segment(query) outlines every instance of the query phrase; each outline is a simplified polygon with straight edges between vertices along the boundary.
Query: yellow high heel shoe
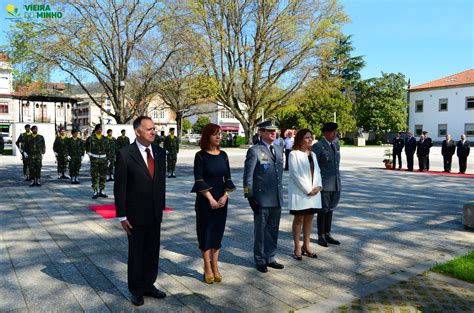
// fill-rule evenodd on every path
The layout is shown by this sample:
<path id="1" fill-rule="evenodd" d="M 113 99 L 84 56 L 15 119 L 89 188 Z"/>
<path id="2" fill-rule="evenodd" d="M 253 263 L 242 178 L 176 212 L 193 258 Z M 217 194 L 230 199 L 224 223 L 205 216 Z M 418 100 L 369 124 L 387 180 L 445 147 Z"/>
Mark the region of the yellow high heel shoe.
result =
<path id="1" fill-rule="evenodd" d="M 218 282 L 217 283 L 222 281 L 222 275 L 215 275 L 214 278 L 214 282 Z"/>
<path id="2" fill-rule="evenodd" d="M 205 272 L 203 275 L 204 281 L 205 283 L 209 284 L 213 284 L 215 280 L 215 277 L 213 276 L 206 276 Z"/>

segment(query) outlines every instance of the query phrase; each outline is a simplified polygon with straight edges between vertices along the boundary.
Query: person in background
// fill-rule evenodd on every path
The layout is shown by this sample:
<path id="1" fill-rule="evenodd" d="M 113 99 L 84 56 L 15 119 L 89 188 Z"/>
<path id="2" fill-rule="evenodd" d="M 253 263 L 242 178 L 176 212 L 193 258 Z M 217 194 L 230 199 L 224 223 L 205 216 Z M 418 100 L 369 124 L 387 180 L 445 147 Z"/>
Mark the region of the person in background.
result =
<path id="1" fill-rule="evenodd" d="M 0 155 L 3 155 L 4 149 L 4 141 L 3 136 L 0 132 Z"/>
<path id="2" fill-rule="evenodd" d="M 465 173 L 467 169 L 467 159 L 469 155 L 470 151 L 470 144 L 466 138 L 466 134 L 462 134 L 461 136 L 461 140 L 458 141 L 457 146 L 457 154 L 459 161 L 459 173 L 464 174 L 466 174 Z"/>
<path id="3" fill-rule="evenodd" d="M 280 147 L 279 148 L 282 152 L 283 154 L 284 146 L 284 141 L 282 137 L 281 139 L 280 133 L 281 132 L 277 130 L 276 134 L 276 138 L 274 142 L 273 143 L 276 147 Z"/>
<path id="4" fill-rule="evenodd" d="M 79 136 L 79 132 L 75 129 L 73 129 L 71 134 L 73 135 L 68 139 L 67 152 L 68 152 L 69 168 L 69 172 L 71 179 L 71 184 L 80 184 L 78 179 L 82 161 L 85 153 L 84 143 Z"/>
<path id="5" fill-rule="evenodd" d="M 322 180 L 317 160 L 315 153 L 311 151 L 313 140 L 313 133 L 308 129 L 301 129 L 296 135 L 294 142 L 293 149 L 289 156 L 289 161 L 291 164 L 289 170 L 288 195 L 288 207 L 290 212 L 294 217 L 292 227 L 292 231 L 294 243 L 294 253 L 293 257 L 297 260 L 302 260 L 302 254 L 315 259 L 317 256 L 310 247 L 310 240 L 314 215 L 322 208 L 321 198 Z M 303 245 L 300 247 L 300 236 L 303 228 Z"/>
<path id="6" fill-rule="evenodd" d="M 127 130 L 123 129 L 121 131 L 121 136 L 119 136 L 116 140 L 116 152 L 117 154 L 119 150 L 124 147 L 130 145 L 130 141 L 129 137 L 126 136 L 126 131 Z"/>
<path id="7" fill-rule="evenodd" d="M 428 136 L 428 132 L 427 131 L 423 131 L 425 145 L 426 153 L 426 161 L 425 168 L 428 172 L 430 168 L 430 158 L 429 160 L 430 149 L 433 145 L 432 143 L 432 139 Z"/>
<path id="8" fill-rule="evenodd" d="M 170 128 L 170 134 L 164 138 L 164 149 L 166 150 L 167 154 L 167 162 L 168 178 L 176 178 L 175 173 L 177 159 L 177 155 L 179 152 L 179 142 L 178 138 L 174 135 L 174 128 Z"/>
<path id="9" fill-rule="evenodd" d="M 29 160 L 29 165 L 28 165 L 31 181 L 30 187 L 37 186 L 41 186 L 41 180 L 42 158 L 46 151 L 45 146 L 45 141 L 43 136 L 38 134 L 38 128 L 35 124 L 35 126 L 31 127 L 32 135 L 26 137 L 25 147 L 24 153 L 24 157 Z"/>
<path id="10" fill-rule="evenodd" d="M 237 147 L 237 134 L 234 134 L 233 137 L 233 146 L 236 147 Z"/>
<path id="11" fill-rule="evenodd" d="M 450 134 L 448 134 L 447 133 L 445 141 L 443 139 L 441 152 L 443 156 L 444 172 L 448 172 L 447 173 L 451 172 L 452 162 L 452 158 L 455 152 L 456 148 L 456 143 L 451 138 Z"/>
<path id="12" fill-rule="evenodd" d="M 429 152 L 429 142 L 425 140 L 425 135 L 421 133 L 419 141 L 417 143 L 417 154 L 419 165 L 419 172 L 423 172 L 423 171 L 427 170 L 427 156 Z"/>
<path id="13" fill-rule="evenodd" d="M 108 147 L 107 152 L 107 164 L 108 162 L 107 171 L 107 181 L 114 181 L 114 169 L 116 161 L 116 140 L 113 136 L 113 132 L 112 129 L 108 129 L 107 132 L 107 137 L 106 139 Z"/>
<path id="14" fill-rule="evenodd" d="M 196 200 L 195 204 L 197 236 L 204 264 L 204 271 L 203 278 L 205 283 L 209 284 L 222 281 L 222 276 L 219 271 L 218 263 L 222 240 L 225 228 L 227 216 L 227 210 L 229 193 L 236 189 L 232 181 L 228 157 L 225 152 L 220 150 L 221 132 L 219 125 L 209 123 L 203 128 L 200 143 L 201 150 L 196 153 L 194 161 L 194 173 L 195 183 L 191 191 L 196 193 Z"/>
<path id="15" fill-rule="evenodd" d="M 99 197 L 107 198 L 108 197 L 104 192 L 106 182 L 107 168 L 107 157 L 108 145 L 107 140 L 102 134 L 102 128 L 100 124 L 96 124 L 93 134 L 87 138 L 85 145 L 85 149 L 90 159 L 90 171 L 92 182 L 93 195 L 92 198 L 96 199 Z"/>
<path id="16" fill-rule="evenodd" d="M 331 122 L 324 124 L 322 128 L 323 139 L 317 143 L 313 145 L 313 151 L 316 155 L 317 161 L 321 172 L 322 180 L 322 189 L 321 193 L 322 203 L 322 208 L 317 217 L 318 239 L 318 244 L 324 247 L 328 247 L 328 244 L 340 245 L 340 242 L 332 237 L 331 230 L 333 212 L 337 207 L 339 203 L 341 190 L 341 180 L 339 168 L 340 164 L 340 148 L 337 142 L 337 132 L 338 124 Z"/>
<path id="17" fill-rule="evenodd" d="M 30 181 L 31 178 L 29 174 L 29 167 L 28 169 L 29 162 L 28 158 L 24 156 L 24 147 L 26 140 L 27 142 L 28 136 L 32 135 L 31 131 L 31 127 L 30 124 L 27 124 L 23 127 L 25 128 L 25 132 L 20 134 L 15 144 L 18 148 L 22 156 L 23 169 L 23 173 L 25 178 L 25 181 Z"/>
<path id="18" fill-rule="evenodd" d="M 393 169 L 397 168 L 396 167 L 396 160 L 398 157 L 399 168 L 398 166 L 399 171 L 402 167 L 402 159 L 401 157 L 402 151 L 404 147 L 404 141 L 401 137 L 401 133 L 399 132 L 398 132 L 392 142 L 393 148 Z"/>
<path id="19" fill-rule="evenodd" d="M 57 161 L 57 165 L 58 179 L 70 179 L 65 174 L 68 167 L 68 150 L 67 152 L 68 139 L 66 136 L 64 128 L 61 127 L 59 130 L 59 134 L 56 138 L 53 145 L 53 150 Z"/>
<path id="20" fill-rule="evenodd" d="M 289 155 L 291 152 L 293 147 L 294 141 L 293 132 L 292 130 L 288 130 L 287 129 L 286 134 L 284 141 L 285 159 L 285 166 L 284 170 L 287 171 L 289 170 Z"/>
<path id="21" fill-rule="evenodd" d="M 416 151 L 417 145 L 416 139 L 413 137 L 413 133 L 412 132 L 408 132 L 407 134 L 407 138 L 405 138 L 405 153 L 407 160 L 407 171 L 413 171 L 414 163 L 414 155 Z"/>

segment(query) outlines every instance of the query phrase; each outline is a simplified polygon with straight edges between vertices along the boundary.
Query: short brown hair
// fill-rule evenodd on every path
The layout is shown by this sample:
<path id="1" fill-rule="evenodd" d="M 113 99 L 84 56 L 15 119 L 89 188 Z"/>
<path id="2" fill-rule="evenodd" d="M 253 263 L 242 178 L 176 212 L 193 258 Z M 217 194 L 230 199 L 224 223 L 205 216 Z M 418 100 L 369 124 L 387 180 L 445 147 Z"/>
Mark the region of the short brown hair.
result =
<path id="1" fill-rule="evenodd" d="M 207 123 L 202 130 L 201 138 L 199 144 L 201 149 L 204 150 L 209 150 L 211 146 L 210 141 L 210 137 L 211 135 L 215 135 L 221 130 L 220 126 L 212 123 Z M 220 149 L 220 145 L 216 148 Z"/>
<path id="2" fill-rule="evenodd" d="M 296 134 L 294 141 L 293 148 L 291 149 L 301 151 L 304 138 L 307 133 L 310 133 L 313 137 L 313 134 L 311 130 L 309 129 L 304 128 L 304 129 L 299 130 Z"/>

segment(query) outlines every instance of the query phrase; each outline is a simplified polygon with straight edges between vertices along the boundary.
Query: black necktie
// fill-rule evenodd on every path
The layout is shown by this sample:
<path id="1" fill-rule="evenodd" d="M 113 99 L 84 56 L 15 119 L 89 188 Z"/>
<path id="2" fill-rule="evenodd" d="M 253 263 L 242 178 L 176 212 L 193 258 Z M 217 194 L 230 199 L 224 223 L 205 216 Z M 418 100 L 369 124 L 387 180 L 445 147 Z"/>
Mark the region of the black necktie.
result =
<path id="1" fill-rule="evenodd" d="M 330 145 L 332 150 L 333 150 L 333 153 L 336 154 L 336 151 L 334 146 L 332 142 Z"/>
<path id="2" fill-rule="evenodd" d="M 274 158 L 275 156 L 275 154 L 273 145 L 268 146 L 270 147 L 270 150 Z"/>

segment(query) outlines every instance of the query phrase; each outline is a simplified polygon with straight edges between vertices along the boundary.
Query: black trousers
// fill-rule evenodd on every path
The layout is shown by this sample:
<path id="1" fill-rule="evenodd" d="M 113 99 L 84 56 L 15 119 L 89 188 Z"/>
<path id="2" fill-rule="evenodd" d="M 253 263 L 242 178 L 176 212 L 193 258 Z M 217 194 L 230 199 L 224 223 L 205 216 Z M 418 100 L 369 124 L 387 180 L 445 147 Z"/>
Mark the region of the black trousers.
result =
<path id="1" fill-rule="evenodd" d="M 452 161 L 452 155 L 443 155 L 443 161 L 444 167 L 444 171 L 450 172 L 451 171 Z"/>
<path id="2" fill-rule="evenodd" d="M 406 153 L 407 163 L 407 169 L 409 170 L 413 170 L 414 164 L 414 153 Z"/>
<path id="3" fill-rule="evenodd" d="M 401 151 L 399 152 L 393 152 L 393 168 L 396 168 L 396 160 L 398 157 L 399 168 L 402 168 L 402 164 Z"/>
<path id="4" fill-rule="evenodd" d="M 285 166 L 284 170 L 287 171 L 289 170 L 289 155 L 292 150 L 290 149 L 285 149 Z"/>
<path id="5" fill-rule="evenodd" d="M 321 191 L 322 207 L 321 211 L 318 213 L 317 217 L 318 235 L 330 233 L 331 229 L 333 211 L 337 206 L 339 202 L 340 198 L 340 191 Z"/>
<path id="6" fill-rule="evenodd" d="M 427 155 L 422 154 L 418 154 L 419 170 L 421 171 L 428 170 L 427 163 Z"/>
<path id="7" fill-rule="evenodd" d="M 130 293 L 139 296 L 143 295 L 144 293 L 153 289 L 153 285 L 156 280 L 158 272 L 160 241 L 160 230 L 161 224 L 155 220 L 152 224 L 140 226 L 138 225 L 133 225 L 132 234 L 128 238 L 129 243 L 128 264 L 128 286 Z"/>
<path id="8" fill-rule="evenodd" d="M 428 172 L 430 168 L 430 165 L 429 154 L 426 155 L 425 164 L 425 168 Z"/>
<path id="9" fill-rule="evenodd" d="M 458 156 L 459 162 L 459 172 L 460 172 L 464 174 L 466 172 L 467 168 L 467 156 Z"/>

